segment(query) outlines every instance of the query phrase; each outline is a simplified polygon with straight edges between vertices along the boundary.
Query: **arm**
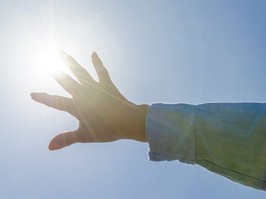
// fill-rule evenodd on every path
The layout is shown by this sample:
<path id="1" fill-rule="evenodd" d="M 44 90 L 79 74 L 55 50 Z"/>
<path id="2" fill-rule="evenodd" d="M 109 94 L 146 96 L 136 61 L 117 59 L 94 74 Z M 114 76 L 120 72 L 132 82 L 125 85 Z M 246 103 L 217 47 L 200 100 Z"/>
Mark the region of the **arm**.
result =
<path id="1" fill-rule="evenodd" d="M 150 107 L 147 118 L 147 140 L 150 146 L 150 158 L 157 161 L 168 160 L 178 160 L 182 162 L 201 165 L 209 170 L 224 176 L 230 179 L 249 186 L 259 189 L 266 190 L 266 131 L 266 104 L 260 103 L 215 103 L 211 104 L 205 104 L 196 106 L 184 104 L 155 104 Z"/>
<path id="2" fill-rule="evenodd" d="M 120 139 L 132 139 L 143 142 L 148 141 L 150 146 L 150 159 L 155 161 L 168 160 L 178 160 L 182 162 L 193 164 L 198 164 L 214 172 L 218 173 L 243 184 L 260 189 L 266 190 L 266 144 L 266 104 L 245 103 L 233 104 L 206 104 L 197 106 L 185 104 L 168 105 L 162 104 L 155 104 L 150 106 L 148 111 L 148 105 L 137 105 L 127 100 L 118 90 L 112 82 L 105 67 L 95 52 L 92 56 L 92 61 L 99 78 L 99 83 L 95 81 L 86 70 L 81 67 L 74 59 L 63 52 L 63 58 L 78 81 L 64 74 L 56 75 L 55 79 L 67 92 L 71 94 L 72 98 L 68 98 L 59 96 L 53 96 L 43 93 L 32 93 L 31 95 L 34 100 L 56 109 L 68 112 L 79 120 L 79 125 L 78 129 L 62 133 L 53 138 L 49 145 L 49 150 L 56 150 L 78 142 L 108 142 Z"/>
<path id="3" fill-rule="evenodd" d="M 49 150 L 57 150 L 75 143 L 80 142 L 84 143 L 91 142 L 108 142 L 123 139 L 132 139 L 143 142 L 146 142 L 145 131 L 145 119 L 148 106 L 146 105 L 137 105 L 127 100 L 119 91 L 112 82 L 106 69 L 96 53 L 92 53 L 92 61 L 100 82 L 96 82 L 87 71 L 83 68 L 70 56 L 63 52 L 61 52 L 63 59 L 77 79 L 77 81 L 65 74 L 61 73 L 54 76 L 56 80 L 73 98 L 68 98 L 60 96 L 54 96 L 43 93 L 32 93 L 31 95 L 34 100 L 38 102 L 59 110 L 68 112 L 80 121 L 78 129 L 61 133 L 52 139 L 49 145 Z"/>

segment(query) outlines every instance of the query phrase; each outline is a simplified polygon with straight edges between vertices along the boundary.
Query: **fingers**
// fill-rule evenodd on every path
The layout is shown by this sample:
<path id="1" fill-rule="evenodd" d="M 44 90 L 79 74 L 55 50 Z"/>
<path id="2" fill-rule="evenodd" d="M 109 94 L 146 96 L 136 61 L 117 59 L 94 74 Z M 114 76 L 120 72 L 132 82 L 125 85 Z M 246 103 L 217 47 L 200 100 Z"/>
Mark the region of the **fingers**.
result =
<path id="1" fill-rule="evenodd" d="M 31 95 L 32 99 L 40 103 L 44 104 L 48 106 L 59 110 L 68 112 L 73 115 L 75 114 L 74 104 L 73 103 L 71 99 L 65 97 L 49 95 L 45 93 L 31 93 Z"/>
<path id="2" fill-rule="evenodd" d="M 97 53 L 94 52 L 92 55 L 92 61 L 95 69 L 99 79 L 100 84 L 101 83 L 105 83 L 109 85 L 113 90 L 114 92 L 115 90 L 116 95 L 125 100 L 127 99 L 120 93 L 120 92 L 113 83 L 109 75 L 108 71 L 104 66 L 101 60 L 97 54 Z"/>
<path id="3" fill-rule="evenodd" d="M 53 74 L 54 79 L 70 94 L 73 96 L 77 94 L 77 93 L 80 89 L 80 84 L 69 76 L 63 73 L 58 73 L 54 75 Z"/>
<path id="4" fill-rule="evenodd" d="M 76 60 L 65 52 L 63 51 L 61 51 L 61 55 L 63 59 L 63 61 L 67 64 L 69 68 L 81 84 L 85 84 L 84 85 L 93 83 L 95 82 L 91 76 Z"/>
<path id="5" fill-rule="evenodd" d="M 107 70 L 104 66 L 101 60 L 97 54 L 97 53 L 94 52 L 92 55 L 92 62 L 93 64 L 99 79 L 99 82 L 106 83 L 112 82 L 111 81 L 111 80 Z"/>
<path id="6" fill-rule="evenodd" d="M 61 50 L 61 54 L 64 61 L 68 66 L 72 72 L 76 77 L 80 83 L 85 85 L 88 84 L 95 83 L 94 79 L 91 76 L 76 60 L 65 52 Z M 104 83 L 108 83 L 112 81 L 111 80 L 107 70 L 104 66 L 101 60 L 97 54 L 97 53 L 94 52 L 92 55 L 92 61 L 100 82 Z"/>
<path id="7" fill-rule="evenodd" d="M 57 150 L 73 144 L 77 142 L 78 142 L 77 137 L 77 133 L 74 131 L 68 131 L 70 132 L 65 132 L 58 135 L 52 139 L 48 147 L 50 151 L 51 150 Z"/>

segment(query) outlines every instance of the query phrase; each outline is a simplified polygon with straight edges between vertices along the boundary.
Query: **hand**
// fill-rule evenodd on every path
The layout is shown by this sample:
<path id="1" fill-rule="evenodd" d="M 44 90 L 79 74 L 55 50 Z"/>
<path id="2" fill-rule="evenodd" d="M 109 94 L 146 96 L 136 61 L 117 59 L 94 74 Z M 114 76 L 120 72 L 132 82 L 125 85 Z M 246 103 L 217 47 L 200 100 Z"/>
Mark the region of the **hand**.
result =
<path id="1" fill-rule="evenodd" d="M 60 96 L 49 95 L 45 93 L 31 93 L 31 97 L 36 101 L 56 109 L 68 112 L 79 120 L 79 127 L 75 130 L 61 133 L 52 139 L 49 145 L 49 150 L 56 150 L 78 142 L 86 143 L 93 142 L 108 142 L 120 139 L 132 139 L 145 142 L 145 119 L 148 106 L 146 105 L 135 105 L 134 103 L 130 102 L 120 93 L 111 80 L 107 70 L 96 53 L 92 53 L 92 62 L 98 76 L 99 81 L 97 83 L 86 70 L 82 67 L 69 55 L 62 51 L 61 53 L 64 61 L 68 66 L 78 81 L 63 73 L 58 74 L 54 76 L 56 80 L 73 98 L 69 98 Z"/>

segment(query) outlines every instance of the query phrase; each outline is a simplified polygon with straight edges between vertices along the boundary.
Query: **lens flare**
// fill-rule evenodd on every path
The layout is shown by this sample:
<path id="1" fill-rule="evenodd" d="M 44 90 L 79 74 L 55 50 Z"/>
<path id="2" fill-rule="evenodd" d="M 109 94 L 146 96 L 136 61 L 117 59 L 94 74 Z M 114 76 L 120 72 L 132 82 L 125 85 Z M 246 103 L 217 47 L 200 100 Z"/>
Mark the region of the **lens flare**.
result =
<path id="1" fill-rule="evenodd" d="M 31 47 L 28 53 L 30 57 L 30 59 L 35 68 L 38 72 L 43 72 L 51 74 L 53 74 L 59 71 L 65 72 L 66 68 L 60 57 L 60 48 L 56 47 L 55 45 L 49 44 L 45 44 L 45 42 L 39 43 L 35 42 Z"/>

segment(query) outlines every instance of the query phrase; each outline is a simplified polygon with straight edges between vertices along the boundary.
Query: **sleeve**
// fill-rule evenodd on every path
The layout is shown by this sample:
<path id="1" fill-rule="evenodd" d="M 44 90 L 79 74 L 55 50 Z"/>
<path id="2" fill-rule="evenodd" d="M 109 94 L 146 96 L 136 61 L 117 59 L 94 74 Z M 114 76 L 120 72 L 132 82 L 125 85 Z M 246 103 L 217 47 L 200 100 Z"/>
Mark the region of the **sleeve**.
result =
<path id="1" fill-rule="evenodd" d="M 178 160 L 185 163 L 194 164 L 198 164 L 211 171 L 217 173 L 237 182 L 256 188 L 266 190 L 266 104 L 260 103 L 212 103 L 208 104 L 197 105 L 199 106 L 184 104 L 154 104 L 149 107 L 146 122 L 146 134 L 150 149 L 149 155 L 151 160 L 155 161 L 170 160 Z"/>
<path id="2" fill-rule="evenodd" d="M 146 136 L 148 140 L 150 149 L 149 156 L 151 161 L 174 160 L 178 160 L 187 163 L 194 164 L 195 160 L 195 151 L 194 118 L 194 105 L 180 104 L 173 105 L 167 104 L 154 104 L 149 107 L 147 116 L 146 125 Z"/>

